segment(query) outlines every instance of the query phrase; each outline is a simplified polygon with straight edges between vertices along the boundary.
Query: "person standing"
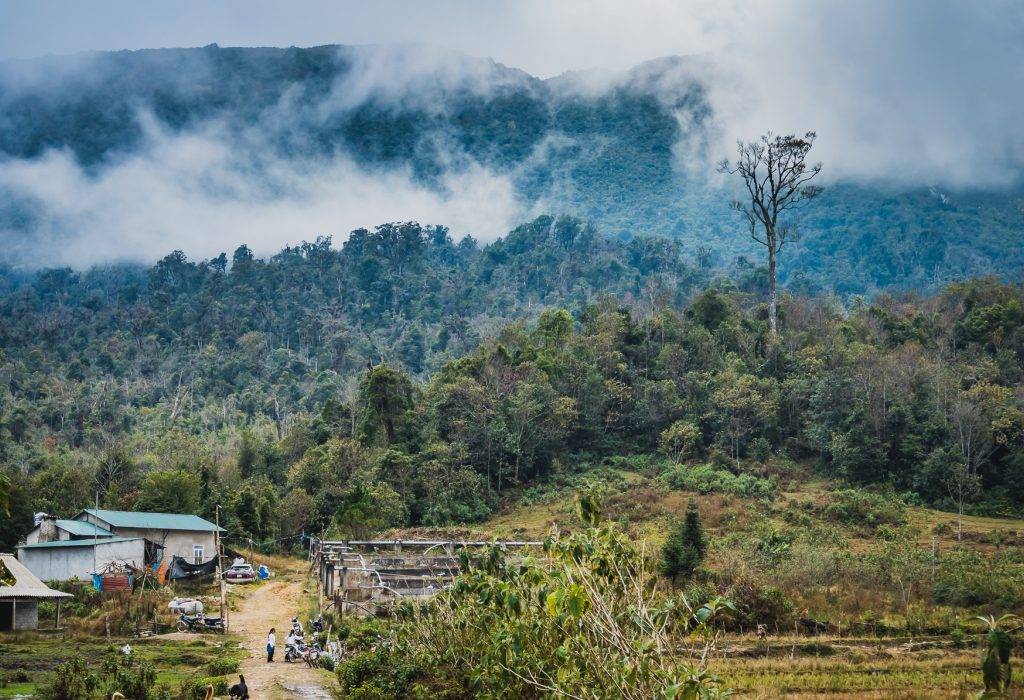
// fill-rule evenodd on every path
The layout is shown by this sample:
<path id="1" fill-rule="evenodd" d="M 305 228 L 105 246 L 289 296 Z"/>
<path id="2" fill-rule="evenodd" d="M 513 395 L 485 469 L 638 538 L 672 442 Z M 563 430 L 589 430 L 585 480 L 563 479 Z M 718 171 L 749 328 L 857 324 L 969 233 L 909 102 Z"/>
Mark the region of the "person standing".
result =
<path id="1" fill-rule="evenodd" d="M 272 664 L 273 660 L 276 644 L 276 632 L 275 628 L 271 628 L 268 634 L 267 643 L 267 662 Z"/>

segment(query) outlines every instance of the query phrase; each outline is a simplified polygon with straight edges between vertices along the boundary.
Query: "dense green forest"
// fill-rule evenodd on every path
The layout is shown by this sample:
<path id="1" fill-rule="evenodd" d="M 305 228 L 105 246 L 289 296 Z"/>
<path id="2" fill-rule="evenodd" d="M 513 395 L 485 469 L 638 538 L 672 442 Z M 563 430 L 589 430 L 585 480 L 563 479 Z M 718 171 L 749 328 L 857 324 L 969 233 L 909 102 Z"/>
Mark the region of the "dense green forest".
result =
<path id="1" fill-rule="evenodd" d="M 231 533 L 266 540 L 307 531 L 361 534 L 392 526 L 466 523 L 485 519 L 511 489 L 575 476 L 624 458 L 655 466 L 677 488 L 701 490 L 710 483 L 747 495 L 770 494 L 784 475 L 808 466 L 829 477 L 957 511 L 1018 514 L 1024 505 L 1024 312 L 1021 286 L 986 278 L 952 284 L 932 297 L 882 295 L 845 306 L 833 298 L 783 296 L 780 341 L 767 335 L 763 270 L 751 264 L 720 277 L 685 256 L 678 241 L 653 237 L 607 238 L 575 219 L 541 217 L 486 248 L 410 222 L 354 232 L 338 250 L 325 239 L 258 260 L 246 249 L 198 263 L 174 252 L 149 269 L 133 266 L 4 274 L 0 313 L 0 446 L 11 511 L 0 530 L 7 548 L 29 527 L 33 510 L 66 514 L 99 498 L 103 505 L 210 513 L 215 501 L 225 505 Z"/>
<path id="2" fill-rule="evenodd" d="M 570 76 L 541 80 L 502 65 L 457 54 L 408 54 L 373 47 L 223 48 L 212 45 L 204 48 L 87 54 L 0 63 L 0 157 L 15 160 L 40 159 L 52 150 L 68 150 L 90 177 L 115 166 L 145 143 L 147 123 L 173 134 L 188 134 L 213 125 L 230 150 L 243 155 L 245 179 L 257 181 L 279 161 L 302 163 L 314 173 L 319 160 L 342 152 L 370 173 L 389 168 L 409 168 L 420 182 L 442 189 L 444 173 L 468 170 L 474 163 L 512 179 L 524 211 L 554 211 L 581 217 L 613 237 L 666 235 L 680 240 L 718 270 L 729 270 L 738 257 L 756 254 L 756 247 L 728 209 L 729 194 L 710 184 L 706 172 L 690 167 L 705 160 L 716 125 L 699 62 L 672 57 L 644 64 L 596 89 Z M 1015 279 L 1024 263 L 1020 233 L 1024 215 L 1020 190 L 952 191 L 874 183 L 830 182 L 825 194 L 807 209 L 780 281 L 799 293 L 873 294 L 880 290 L 937 290 L 957 279 L 992 274 Z M 44 203 L 16 191 L 0 191 L 0 231 L 13 242 L 0 253 L 0 261 L 33 267 L 46 264 L 48 254 L 75 231 L 50 230 Z M 311 240 L 318 232 L 302 232 L 297 235 Z"/>

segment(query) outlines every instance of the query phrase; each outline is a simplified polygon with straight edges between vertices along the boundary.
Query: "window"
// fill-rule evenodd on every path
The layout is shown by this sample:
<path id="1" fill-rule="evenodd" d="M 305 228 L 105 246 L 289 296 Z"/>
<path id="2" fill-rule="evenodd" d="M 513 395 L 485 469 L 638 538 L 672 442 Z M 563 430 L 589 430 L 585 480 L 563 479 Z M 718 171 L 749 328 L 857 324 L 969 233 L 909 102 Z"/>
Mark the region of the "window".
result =
<path id="1" fill-rule="evenodd" d="M 199 564 L 203 563 L 204 553 L 204 546 L 199 544 L 194 544 L 193 547 L 194 563 Z"/>

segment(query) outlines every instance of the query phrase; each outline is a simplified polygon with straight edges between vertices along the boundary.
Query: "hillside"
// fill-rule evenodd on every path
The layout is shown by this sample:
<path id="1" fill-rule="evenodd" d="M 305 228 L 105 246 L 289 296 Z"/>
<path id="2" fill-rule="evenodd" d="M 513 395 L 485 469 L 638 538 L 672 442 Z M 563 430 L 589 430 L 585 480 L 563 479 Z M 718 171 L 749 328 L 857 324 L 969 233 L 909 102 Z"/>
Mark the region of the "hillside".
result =
<path id="1" fill-rule="evenodd" d="M 774 493 L 758 497 L 713 486 L 699 490 L 673 488 L 650 469 L 635 471 L 621 464 L 568 478 L 564 477 L 510 496 L 501 511 L 479 526 L 450 529 L 403 529 L 388 534 L 403 539 L 451 537 L 469 540 L 491 536 L 509 539 L 544 539 L 554 530 L 569 532 L 580 529 L 576 499 L 582 484 L 599 484 L 604 496 L 604 516 L 624 527 L 638 547 L 654 559 L 689 502 L 697 504 L 710 546 L 703 573 L 682 587 L 691 604 L 698 605 L 716 591 L 727 591 L 739 610 L 727 620 L 710 656 L 710 666 L 741 697 L 829 698 L 955 697 L 978 684 L 977 651 L 973 642 L 973 613 L 1004 611 L 1021 605 L 1022 566 L 1018 555 L 1024 524 L 1020 519 L 966 517 L 962 539 L 958 539 L 953 515 L 845 489 L 841 483 L 823 482 L 811 474 L 797 472 Z M 754 633 L 759 623 L 768 629 L 763 640 Z"/>
<path id="2" fill-rule="evenodd" d="M 261 261 L 247 249 L 195 264 L 176 252 L 149 269 L 129 267 L 7 275 L 1 303 L 0 456 L 17 495 L 8 536 L 13 542 L 35 510 L 70 512 L 96 492 L 106 505 L 207 513 L 217 501 L 231 504 L 224 516 L 234 536 L 265 539 L 336 528 L 364 532 L 394 525 L 443 525 L 483 521 L 495 510 L 505 489 L 538 483 L 567 468 L 585 471 L 610 459 L 698 460 L 700 468 L 666 476 L 681 488 L 705 483 L 764 495 L 801 470 L 851 484 L 891 491 L 910 501 L 979 514 L 1020 514 L 1023 417 L 1019 400 L 1024 352 L 1021 288 L 985 278 L 954 285 L 931 297 L 884 297 L 846 309 L 822 298 L 784 297 L 780 342 L 767 336 L 761 271 L 723 279 L 688 261 L 675 241 L 657 238 L 612 239 L 573 219 L 542 217 L 484 248 L 411 223 L 355 232 L 338 251 L 324 239 Z M 369 502 L 378 516 L 360 521 Z"/>
<path id="3" fill-rule="evenodd" d="M 165 252 L 127 244 L 140 228 L 166 225 L 163 219 L 183 212 L 139 209 L 126 191 L 141 178 L 149 187 L 137 195 L 182 188 L 182 211 L 205 201 L 214 220 L 246 202 L 285 201 L 301 211 L 326 207 L 336 193 L 308 205 L 324 183 L 340 178 L 342 194 L 379 179 L 381 196 L 394 188 L 394 177 L 416 190 L 414 200 L 432 197 L 466 215 L 455 234 L 494 237 L 496 220 L 522 221 L 539 212 L 573 215 L 592 222 L 611 237 L 670 236 L 720 270 L 759 253 L 727 205 L 732 194 L 712 186 L 706 161 L 717 118 L 706 96 L 713 73 L 697 60 L 673 58 L 643 64 L 620 76 L 567 75 L 543 81 L 488 60 L 415 47 L 220 48 L 211 47 L 92 54 L 0 63 L 0 147 L 8 177 L 0 178 L 0 230 L 8 240 L 0 261 L 31 266 L 94 260 L 79 236 L 125 236 L 126 247 L 103 243 L 110 256 L 152 260 Z M 1019 189 L 957 192 L 880 184 L 832 182 L 821 199 L 803 214 L 801 239 L 788 250 L 782 281 L 801 293 L 873 294 L 880 290 L 935 290 L 956 279 L 987 274 L 1018 278 L 1023 263 L 1020 228 L 1024 220 Z M 297 216 L 282 221 L 277 240 L 313 240 L 322 233 L 347 235 L 329 215 L 307 225 L 327 228 L 294 231 Z M 116 209 L 131 210 L 132 227 Z M 481 201 L 495 211 L 479 212 Z"/>

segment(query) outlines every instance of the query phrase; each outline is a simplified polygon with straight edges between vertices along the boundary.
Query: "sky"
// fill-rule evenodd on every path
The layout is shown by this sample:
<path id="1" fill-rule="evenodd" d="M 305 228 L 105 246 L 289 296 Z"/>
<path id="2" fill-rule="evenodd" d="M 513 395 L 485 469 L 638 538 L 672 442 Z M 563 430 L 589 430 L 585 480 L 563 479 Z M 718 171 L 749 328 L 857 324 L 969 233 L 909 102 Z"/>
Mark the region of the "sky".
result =
<path id="1" fill-rule="evenodd" d="M 297 0 L 286 2 L 259 0 L 150 2 L 146 0 L 34 1 L 3 0 L 0 4 L 0 58 L 21 58 L 83 51 L 194 46 L 217 43 L 223 46 L 308 46 L 333 43 L 364 44 L 413 42 L 442 45 L 479 56 L 487 56 L 545 78 L 569 70 L 625 67 L 658 56 L 712 49 L 720 39 L 715 24 L 727 24 L 740 15 L 731 2 L 618 2 L 538 1 L 486 2 L 463 0 L 434 0 L 430 2 Z"/>
<path id="2" fill-rule="evenodd" d="M 737 138 L 751 138 L 769 129 L 780 132 L 818 131 L 815 156 L 828 164 L 824 178 L 916 186 L 1004 188 L 1020 184 L 1024 157 L 1024 3 L 1005 0 L 624 0 L 396 1 L 256 0 L 152 2 L 148 0 L 0 0 L 0 60 L 89 51 L 192 46 L 310 46 L 330 43 L 434 46 L 492 59 L 542 78 L 592 69 L 608 80 L 641 62 L 668 55 L 697 56 L 710 67 L 706 80 L 720 130 L 716 145 L 726 155 Z M 444 223 L 488 240 L 526 216 L 506 176 L 480 171 L 449 183 L 445 197 L 423 189 L 402 171 L 371 179 L 343 158 L 324 165 L 338 186 L 325 190 L 302 163 L 278 163 L 272 172 L 289 197 L 269 197 L 257 188 L 235 188 L 234 198 L 215 198 L 190 184 L 201 178 L 234 184 L 241 168 L 213 126 L 206 132 L 173 137 L 152 128 L 146 149 L 105 172 L 86 174 L 60 152 L 29 161 L 0 162 L 0 184 L 45 203 L 49 213 L 43 238 L 70 228 L 92 232 L 80 235 L 68 258 L 92 263 L 128 250 L 154 252 L 180 236 L 172 223 L 182 220 L 193 233 L 181 245 L 202 255 L 224 247 L 235 239 L 215 232 L 236 230 L 265 241 L 265 250 L 333 224 L 330 230 L 409 217 Z M 404 62 L 389 62 L 366 75 L 409 89 Z M 477 201 L 495 201 L 494 213 L 482 217 Z M 262 229 L 255 232 L 247 216 L 256 206 Z M 303 233 L 280 233 L 301 218 Z"/>
<path id="3" fill-rule="evenodd" d="M 801 131 L 811 124 L 820 133 L 818 155 L 839 164 L 832 174 L 927 179 L 954 186 L 982 181 L 986 185 L 1013 180 L 1024 155 L 1024 90 L 1024 3 L 1007 0 L 663 0 L 435 0 L 431 1 L 365 0 L 247 0 L 154 2 L 150 0 L 32 1 L 0 0 L 0 58 L 19 58 L 84 51 L 191 46 L 217 43 L 223 46 L 307 46 L 331 43 L 364 44 L 424 43 L 491 58 L 543 78 L 578 69 L 623 70 L 649 59 L 669 55 L 707 55 L 720 70 L 714 89 L 715 105 L 727 124 L 727 138 L 764 131 Z"/>

